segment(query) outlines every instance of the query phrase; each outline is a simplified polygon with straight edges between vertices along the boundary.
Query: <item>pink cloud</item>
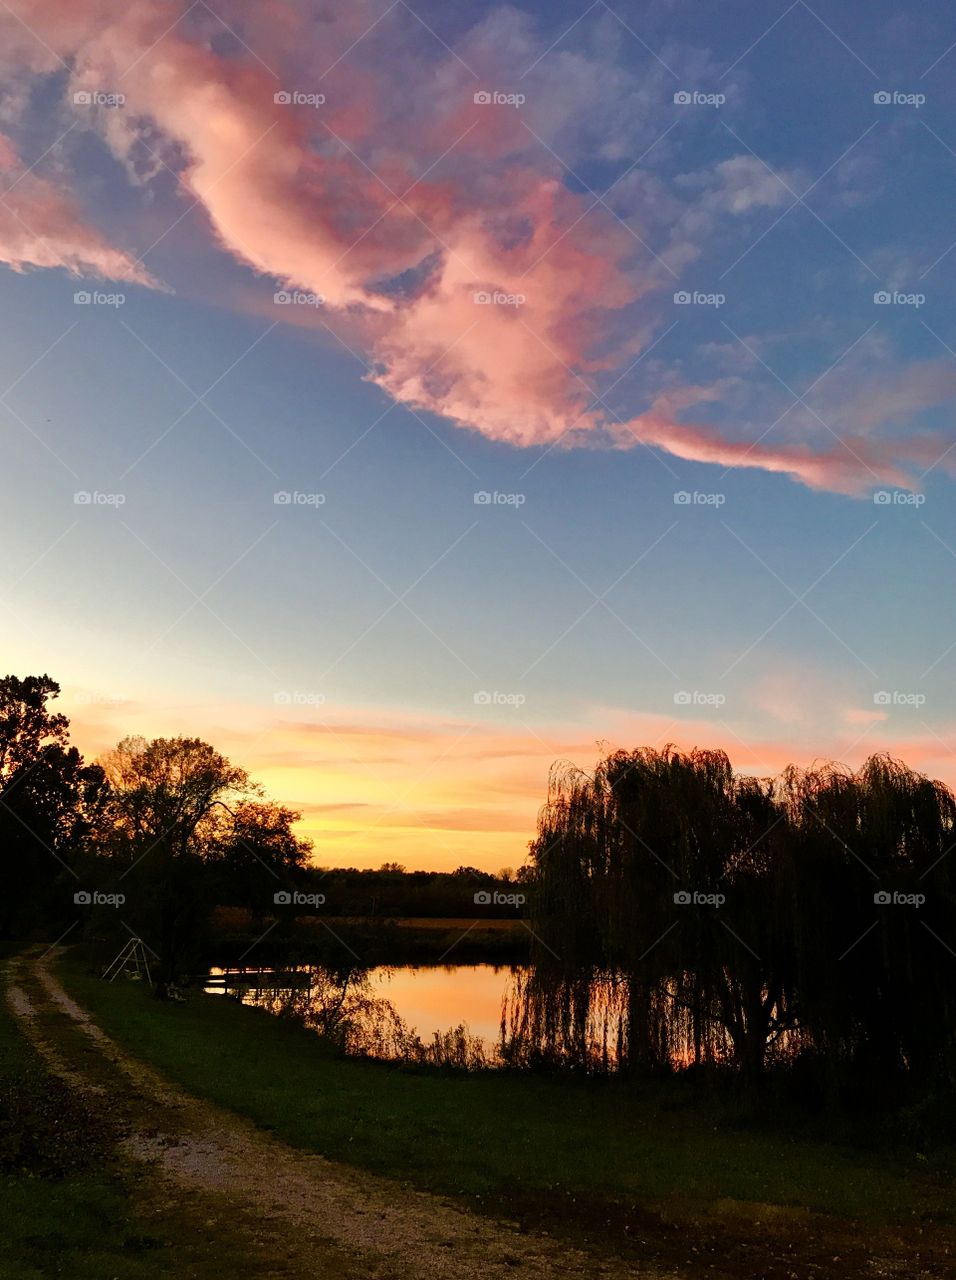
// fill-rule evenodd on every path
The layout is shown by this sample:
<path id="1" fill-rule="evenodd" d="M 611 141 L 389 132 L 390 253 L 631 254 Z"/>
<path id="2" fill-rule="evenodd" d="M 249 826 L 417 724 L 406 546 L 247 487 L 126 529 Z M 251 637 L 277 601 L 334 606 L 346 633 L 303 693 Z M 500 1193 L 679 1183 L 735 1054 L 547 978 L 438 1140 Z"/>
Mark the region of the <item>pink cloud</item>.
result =
<path id="1" fill-rule="evenodd" d="M 803 444 L 769 444 L 728 440 L 712 427 L 690 425 L 648 414 L 631 421 L 617 433 L 626 446 L 628 435 L 686 460 L 717 465 L 727 469 L 740 468 L 759 469 L 788 476 L 812 488 L 858 496 L 879 485 L 911 489 L 915 484 L 907 463 L 927 468 L 939 464 L 952 472 L 952 455 L 944 458 L 948 445 L 941 437 L 922 437 L 905 440 L 875 440 L 859 437 L 840 437 L 828 448 L 820 451 Z"/>
<path id="2" fill-rule="evenodd" d="M 99 232 L 87 224 L 69 193 L 50 181 L 24 169 L 9 138 L 0 134 L 0 240 L 0 260 L 19 272 L 31 267 L 64 269 L 72 274 L 146 285 L 156 285 L 148 270 L 127 253 L 109 245 Z"/>
<path id="3" fill-rule="evenodd" d="M 128 162 L 143 146 L 146 130 L 178 170 L 185 196 L 201 206 L 222 249 L 274 282 L 320 294 L 369 357 L 370 377 L 402 403 L 447 417 L 461 426 L 518 446 L 594 441 L 628 448 L 638 441 L 686 460 L 783 474 L 811 487 L 858 495 L 875 485 L 913 486 L 912 470 L 934 464 L 946 447 L 937 439 L 850 438 L 832 443 L 728 440 L 714 427 L 686 423 L 659 403 L 621 427 L 596 398 L 588 376 L 638 354 L 649 327 L 636 308 L 660 283 L 630 230 L 566 185 L 561 165 L 531 141 L 515 110 L 474 104 L 475 81 L 450 53 L 431 58 L 424 107 L 411 105 L 402 78 L 415 70 L 406 48 L 395 49 L 390 62 L 368 67 L 365 53 L 351 54 L 383 11 L 359 2 L 315 25 L 295 5 L 239 6 L 231 16 L 254 52 L 221 53 L 222 25 L 206 12 L 186 15 L 165 0 L 136 0 L 122 7 L 96 0 L 13 0 L 12 7 L 40 38 L 36 67 L 47 72 L 64 56 L 72 61 L 71 91 L 124 89 L 125 108 L 87 113 L 117 156 Z M 19 241 L 3 218 L 0 232 L 9 242 L 7 260 L 107 271 L 120 279 L 133 265 L 87 233 L 84 240 L 59 206 L 33 193 L 48 234 Z M 720 165 L 720 188 L 733 210 L 778 204 L 782 187 L 744 157 Z M 295 75 L 304 92 L 329 89 L 321 110 L 276 104 L 277 81 L 267 63 Z M 318 47 L 317 67 L 346 69 L 328 79 L 303 69 L 304 50 Z"/>

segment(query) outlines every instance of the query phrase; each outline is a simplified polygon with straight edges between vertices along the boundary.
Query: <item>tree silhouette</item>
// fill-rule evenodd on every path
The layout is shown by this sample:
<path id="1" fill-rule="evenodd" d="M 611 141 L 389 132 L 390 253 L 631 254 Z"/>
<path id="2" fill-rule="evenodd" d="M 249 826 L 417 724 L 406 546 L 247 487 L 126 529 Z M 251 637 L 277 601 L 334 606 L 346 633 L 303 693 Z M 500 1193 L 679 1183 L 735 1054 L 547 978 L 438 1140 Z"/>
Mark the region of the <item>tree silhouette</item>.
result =
<path id="1" fill-rule="evenodd" d="M 217 807 L 239 802 L 254 790 L 244 769 L 231 764 L 219 751 L 197 738 L 158 738 L 151 741 L 136 737 L 124 739 L 101 763 L 111 789 L 106 838 L 111 857 L 125 867 L 124 877 L 131 888 L 130 918 L 146 923 L 140 930 L 146 940 L 153 938 L 158 957 L 157 995 L 165 996 L 178 977 L 185 950 L 196 939 L 208 908 L 208 878 L 203 876 L 203 866 L 221 833 L 213 816 Z"/>
<path id="2" fill-rule="evenodd" d="M 950 857 L 956 831 L 956 801 L 949 790 L 886 756 L 874 756 L 856 773 L 831 765 L 763 780 L 735 775 L 724 752 L 665 749 L 612 753 L 590 775 L 563 766 L 554 770 L 531 854 L 536 873 L 534 968 L 511 1019 L 513 1036 L 532 1040 L 545 1055 L 591 1067 L 610 1051 L 630 1070 L 669 1070 L 678 1065 L 731 1063 L 747 1081 L 758 1082 L 769 1063 L 793 1062 L 802 1055 L 822 1064 L 831 1091 L 852 1078 L 891 1094 L 900 1078 L 928 1087 L 946 1078 L 956 1053 L 953 983 L 956 978 L 956 904 Z"/>
<path id="3" fill-rule="evenodd" d="M 106 797 L 102 771 L 95 765 L 86 765 L 77 749 L 68 744 L 68 718 L 48 706 L 60 693 L 59 685 L 47 675 L 20 678 L 10 675 L 0 679 L 0 935 L 7 937 L 44 918 L 63 919 L 66 896 L 65 881 L 75 882 L 69 874 L 87 845 Z"/>

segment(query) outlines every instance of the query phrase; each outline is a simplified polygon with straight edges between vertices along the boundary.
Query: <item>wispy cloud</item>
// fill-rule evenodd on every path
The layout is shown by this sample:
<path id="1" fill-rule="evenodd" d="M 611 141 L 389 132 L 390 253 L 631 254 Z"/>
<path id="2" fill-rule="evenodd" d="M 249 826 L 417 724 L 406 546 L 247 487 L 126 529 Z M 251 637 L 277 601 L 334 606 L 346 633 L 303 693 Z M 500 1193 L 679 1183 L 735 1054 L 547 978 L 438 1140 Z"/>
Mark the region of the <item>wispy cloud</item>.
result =
<path id="1" fill-rule="evenodd" d="M 599 392 L 604 374 L 620 377 L 670 319 L 675 268 L 648 240 L 640 224 L 583 182 L 576 170 L 587 129 L 556 109 L 554 87 L 536 62 L 517 75 L 533 44 L 527 20 L 503 12 L 479 25 L 453 52 L 403 9 L 400 35 L 381 53 L 388 6 L 355 3 L 314 25 L 304 7 L 277 2 L 264 14 L 240 5 L 227 27 L 203 4 L 188 11 L 162 0 L 135 0 L 120 10 L 97 0 L 76 0 L 66 20 L 53 0 L 12 0 L 4 18 L 17 57 L 28 47 L 38 76 L 70 69 L 69 94 L 123 89 L 123 110 L 83 107 L 84 119 L 128 165 L 147 147 L 150 172 L 175 171 L 186 206 L 203 211 L 221 248 L 281 286 L 320 294 L 331 326 L 344 325 L 373 379 L 400 402 L 514 446 L 641 443 L 687 460 L 782 474 L 812 487 L 856 495 L 882 483 L 906 486 L 943 451 L 934 437 L 878 438 L 847 422 L 821 441 L 817 433 L 784 442 L 742 421 L 735 430 L 685 422 L 659 399 L 642 412 L 612 413 Z M 13 265 L 59 266 L 151 284 L 148 271 L 79 223 L 66 199 L 31 176 L 21 191 L 37 233 L 17 237 L 9 212 L 0 212 L 0 250 Z M 705 231 L 714 218 L 785 207 L 796 173 L 777 177 L 754 156 L 738 154 L 683 182 L 696 201 L 672 246 L 675 264 L 693 257 L 689 235 Z M 591 61 L 586 51 L 560 54 L 571 98 L 588 110 L 601 75 L 620 78 L 618 101 L 642 102 L 635 77 L 626 78 L 606 51 Z M 650 128 L 604 118 L 605 160 L 629 155 L 640 131 L 649 151 L 666 131 L 645 100 Z M 658 92 L 674 75 L 658 57 L 651 72 Z M 316 110 L 280 100 L 296 93 L 323 99 Z M 509 95 L 522 94 L 530 105 L 523 115 Z M 408 77 L 417 75 L 422 92 L 408 95 Z"/>
<path id="2" fill-rule="evenodd" d="M 130 254 L 109 245 L 104 237 L 86 221 L 71 194 L 57 183 L 31 172 L 22 164 L 10 139 L 0 133 L 0 260 L 17 271 L 32 268 L 62 268 L 75 275 L 99 278 L 156 287 L 156 283 L 149 271 Z"/>

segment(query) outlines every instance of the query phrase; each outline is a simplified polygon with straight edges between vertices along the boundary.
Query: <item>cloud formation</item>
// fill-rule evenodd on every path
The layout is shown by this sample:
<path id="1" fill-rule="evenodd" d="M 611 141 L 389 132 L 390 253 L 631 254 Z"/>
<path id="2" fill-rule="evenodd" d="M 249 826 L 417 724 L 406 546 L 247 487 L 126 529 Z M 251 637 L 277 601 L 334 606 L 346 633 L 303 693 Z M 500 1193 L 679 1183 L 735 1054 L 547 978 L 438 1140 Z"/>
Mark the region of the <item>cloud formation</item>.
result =
<path id="1" fill-rule="evenodd" d="M 57 184 L 28 171 L 22 164 L 10 139 L 0 133 L 0 250 L 0 260 L 18 272 L 30 268 L 62 268 L 74 275 L 94 277 L 149 286 L 156 284 L 149 271 L 128 253 L 110 246 L 99 232 L 87 224 L 70 194 Z"/>
<path id="2" fill-rule="evenodd" d="M 935 462 L 947 447 L 935 438 L 896 440 L 861 432 L 853 439 L 729 440 L 714 426 L 689 424 L 657 406 L 624 422 L 605 406 L 597 387 L 607 370 L 620 376 L 646 347 L 663 276 L 634 220 L 618 217 L 568 180 L 567 164 L 548 141 L 547 100 L 522 113 L 483 78 L 508 62 L 502 50 L 529 45 L 528 22 L 508 14 L 484 21 L 461 45 L 465 58 L 434 45 L 424 54 L 407 31 L 380 53 L 386 7 L 358 1 L 329 13 L 282 0 L 267 6 L 236 5 L 228 30 L 204 5 L 185 11 L 171 1 L 11 0 L 6 19 L 12 56 L 40 77 L 70 71 L 66 97 L 123 90 L 123 108 L 76 107 L 129 170 L 145 160 L 148 173 L 174 170 L 183 195 L 203 210 L 218 244 L 233 257 L 284 287 L 315 292 L 364 347 L 371 377 L 400 402 L 517 446 L 603 442 L 626 448 L 638 441 L 683 459 L 785 474 L 812 487 L 859 495 L 874 484 L 913 485 L 912 472 Z M 61 266 L 150 284 L 132 261 L 82 226 L 67 198 L 32 175 L 22 178 L 22 214 L 0 213 L 0 253 L 13 265 Z M 723 161 L 698 193 L 715 215 L 776 208 L 790 196 L 753 156 Z M 565 61 L 584 102 L 595 96 L 594 68 L 579 56 Z M 609 120 L 609 156 L 626 156 L 627 130 Z M 566 115 L 557 116 L 557 136 L 575 144 Z M 35 236 L 16 235 L 13 220 L 37 227 Z"/>

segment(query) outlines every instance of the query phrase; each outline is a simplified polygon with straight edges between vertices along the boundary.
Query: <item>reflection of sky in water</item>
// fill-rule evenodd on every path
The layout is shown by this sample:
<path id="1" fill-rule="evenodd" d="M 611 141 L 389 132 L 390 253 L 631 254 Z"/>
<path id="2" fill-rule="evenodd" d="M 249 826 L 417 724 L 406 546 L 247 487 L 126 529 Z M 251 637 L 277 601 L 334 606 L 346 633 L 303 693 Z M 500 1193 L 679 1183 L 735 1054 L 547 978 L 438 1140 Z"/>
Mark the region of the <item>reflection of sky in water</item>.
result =
<path id="1" fill-rule="evenodd" d="M 513 972 L 510 968 L 483 964 L 470 966 L 433 966 L 413 968 L 375 969 L 370 974 L 375 994 L 383 996 L 392 1003 L 403 1020 L 427 1042 L 434 1031 L 445 1031 L 464 1022 L 472 1035 L 480 1037 L 490 1048 L 498 1039 L 503 1000 Z"/>
<path id="2" fill-rule="evenodd" d="M 442 1033 L 464 1022 L 470 1035 L 480 1038 L 490 1051 L 498 1043 L 503 1002 L 515 969 L 485 964 L 459 966 L 379 967 L 369 970 L 370 994 L 388 1000 L 411 1032 L 415 1030 L 427 1044 L 435 1031 Z M 256 1003 L 256 989 L 265 992 L 288 992 L 289 988 L 273 987 L 273 978 L 265 970 L 257 982 L 255 970 L 248 970 L 244 976 L 232 971 L 229 976 L 231 993 L 242 990 L 244 1003 Z M 210 994 L 222 994 L 223 986 L 211 985 L 205 988 Z M 211 977 L 222 977 L 222 968 L 211 968 Z"/>

